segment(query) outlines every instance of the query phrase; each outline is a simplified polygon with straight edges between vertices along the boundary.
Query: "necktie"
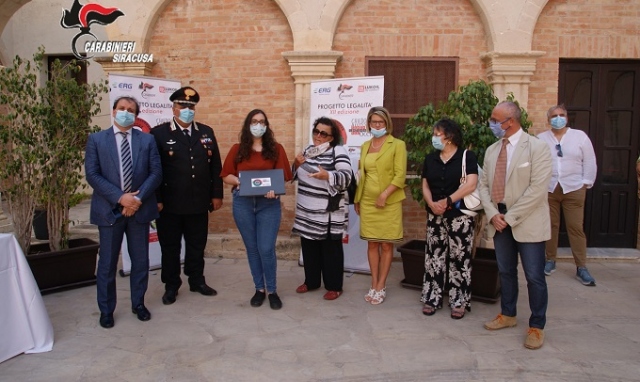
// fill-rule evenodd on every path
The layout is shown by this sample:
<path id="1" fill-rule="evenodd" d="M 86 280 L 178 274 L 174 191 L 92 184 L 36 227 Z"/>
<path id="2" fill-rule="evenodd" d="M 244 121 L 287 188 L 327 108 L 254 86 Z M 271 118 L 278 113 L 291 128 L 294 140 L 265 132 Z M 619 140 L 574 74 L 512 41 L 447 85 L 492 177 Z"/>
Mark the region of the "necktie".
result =
<path id="1" fill-rule="evenodd" d="M 185 135 L 188 139 L 190 136 L 189 129 L 183 129 L 184 136 Z"/>
<path id="2" fill-rule="evenodd" d="M 502 139 L 502 145 L 496 164 L 495 172 L 493 182 L 491 197 L 493 202 L 497 203 L 501 203 L 503 201 L 505 192 L 505 185 L 507 165 L 507 149 L 508 139 Z"/>
<path id="3" fill-rule="evenodd" d="M 128 132 L 119 132 L 123 137 L 121 144 L 121 160 L 123 181 L 122 188 L 125 193 L 131 192 L 132 180 L 132 160 L 130 147 L 129 143 L 127 139 Z"/>

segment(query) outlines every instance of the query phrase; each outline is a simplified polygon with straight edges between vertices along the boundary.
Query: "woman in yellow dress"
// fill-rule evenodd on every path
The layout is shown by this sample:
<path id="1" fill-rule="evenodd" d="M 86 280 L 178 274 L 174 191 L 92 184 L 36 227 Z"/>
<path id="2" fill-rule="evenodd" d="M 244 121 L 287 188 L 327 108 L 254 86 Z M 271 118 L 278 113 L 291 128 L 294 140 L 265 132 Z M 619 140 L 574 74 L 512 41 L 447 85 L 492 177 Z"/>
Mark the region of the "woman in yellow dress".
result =
<path id="1" fill-rule="evenodd" d="M 403 141 L 392 136 L 393 126 L 389 112 L 384 107 L 372 107 L 367 115 L 367 128 L 373 138 L 362 145 L 359 165 L 360 179 L 356 192 L 354 208 L 360 216 L 360 237 L 368 242 L 368 258 L 372 279 L 371 286 L 364 300 L 374 305 L 382 303 L 386 296 L 386 282 L 392 262 L 394 244 L 403 241 L 402 202 L 406 197 L 404 192 L 407 161 L 406 145 Z"/>

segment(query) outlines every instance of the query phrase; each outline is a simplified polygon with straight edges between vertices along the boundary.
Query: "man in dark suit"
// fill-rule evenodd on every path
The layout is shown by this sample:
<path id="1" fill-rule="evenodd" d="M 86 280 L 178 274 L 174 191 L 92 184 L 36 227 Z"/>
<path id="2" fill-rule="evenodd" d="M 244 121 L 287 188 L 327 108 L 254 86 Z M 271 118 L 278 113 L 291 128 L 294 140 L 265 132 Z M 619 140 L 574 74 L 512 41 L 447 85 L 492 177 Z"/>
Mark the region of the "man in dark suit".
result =
<path id="1" fill-rule="evenodd" d="M 131 291 L 132 311 L 142 321 L 148 321 L 152 316 L 144 304 L 144 296 L 148 286 L 149 253 L 149 223 L 158 216 L 155 192 L 162 179 L 160 159 L 153 137 L 133 128 L 135 118 L 139 111 L 139 106 L 136 100 L 130 97 L 121 97 L 114 102 L 112 113 L 115 124 L 110 128 L 89 136 L 86 149 L 85 168 L 87 182 L 93 187 L 90 216 L 90 222 L 99 226 L 100 249 L 97 273 L 97 299 L 100 312 L 100 325 L 105 328 L 113 327 L 114 323 L 113 313 L 116 305 L 116 286 L 115 279 L 118 257 L 125 232 L 131 259 L 130 287 Z"/>
<path id="2" fill-rule="evenodd" d="M 165 305 L 174 303 L 182 282 L 180 275 L 180 262 L 181 240 L 184 236 L 185 246 L 184 272 L 188 279 L 190 290 L 208 296 L 217 295 L 216 291 L 205 283 L 204 270 L 204 250 L 206 245 L 208 232 L 208 212 L 222 208 L 223 186 L 220 176 L 222 166 L 217 142 L 212 129 L 208 126 L 194 121 L 195 108 L 201 96 L 191 87 L 182 87 L 172 94 L 169 99 L 173 102 L 173 120 L 155 127 L 150 131 L 156 141 L 162 162 L 163 182 L 156 192 L 160 217 L 157 221 L 157 230 L 162 253 L 162 280 L 165 285 L 165 291 L 162 300 Z"/>
<path id="3" fill-rule="evenodd" d="M 482 203 L 490 224 L 487 229 L 489 237 L 493 237 L 501 284 L 501 313 L 492 321 L 485 323 L 484 327 L 488 330 L 497 330 L 517 326 L 516 311 L 518 295 L 518 253 L 526 279 L 531 312 L 528 331 L 524 346 L 530 349 L 536 349 L 543 346 L 548 294 L 544 271 L 545 261 L 545 243 L 551 236 L 547 189 L 551 176 L 552 165 L 550 151 L 545 142 L 531 136 L 521 129 L 521 110 L 514 102 L 502 102 L 495 107 L 490 118 L 490 127 L 495 135 L 500 139 L 486 150 L 484 162 L 484 170 L 480 180 L 479 190 Z"/>

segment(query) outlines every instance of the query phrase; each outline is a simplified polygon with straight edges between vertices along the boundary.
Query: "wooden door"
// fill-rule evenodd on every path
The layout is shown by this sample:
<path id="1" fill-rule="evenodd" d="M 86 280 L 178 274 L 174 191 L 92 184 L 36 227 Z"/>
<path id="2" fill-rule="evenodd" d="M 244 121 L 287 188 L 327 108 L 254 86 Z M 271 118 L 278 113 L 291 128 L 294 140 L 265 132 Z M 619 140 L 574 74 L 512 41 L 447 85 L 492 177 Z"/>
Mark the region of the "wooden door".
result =
<path id="1" fill-rule="evenodd" d="M 585 229 L 588 247 L 599 247 L 636 248 L 638 205 L 635 164 L 640 152 L 640 60 L 567 60 L 560 60 L 558 103 L 564 103 L 567 108 L 569 116 L 569 126 L 585 131 L 589 136 L 593 144 L 597 159 L 598 173 L 594 187 L 588 191 L 585 206 Z M 569 246 L 565 232 L 561 231 L 560 246 Z"/>

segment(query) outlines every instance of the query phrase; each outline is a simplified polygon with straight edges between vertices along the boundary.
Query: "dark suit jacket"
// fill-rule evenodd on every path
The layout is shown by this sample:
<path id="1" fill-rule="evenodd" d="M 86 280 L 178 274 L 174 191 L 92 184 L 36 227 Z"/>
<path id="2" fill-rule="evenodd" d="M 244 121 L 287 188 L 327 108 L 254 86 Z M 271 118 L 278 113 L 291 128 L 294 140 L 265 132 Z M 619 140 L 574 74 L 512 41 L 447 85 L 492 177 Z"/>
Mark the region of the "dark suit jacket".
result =
<path id="1" fill-rule="evenodd" d="M 109 226 L 114 224 L 119 216 L 119 206 L 118 201 L 124 193 L 121 188 L 120 171 L 120 163 L 113 127 L 90 135 L 87 143 L 85 161 L 85 171 L 87 181 L 94 190 L 91 203 L 90 222 L 99 226 Z M 131 148 L 133 167 L 132 191 L 140 191 L 137 197 L 142 201 L 142 205 L 133 216 L 138 223 L 147 223 L 159 216 L 157 206 L 155 191 L 162 179 L 162 175 L 160 159 L 155 142 L 152 136 L 135 129 L 131 129 Z"/>
<path id="2" fill-rule="evenodd" d="M 206 213 L 210 208 L 212 198 L 223 198 L 223 184 L 220 175 L 222 167 L 218 145 L 213 131 L 209 126 L 199 123 L 192 123 L 191 136 L 189 140 L 180 129 L 176 127 L 175 121 L 171 121 L 154 127 L 151 132 L 155 139 L 162 162 L 163 180 L 161 186 L 157 189 L 156 196 L 159 203 L 163 203 L 163 212 L 178 214 L 193 214 Z"/>

